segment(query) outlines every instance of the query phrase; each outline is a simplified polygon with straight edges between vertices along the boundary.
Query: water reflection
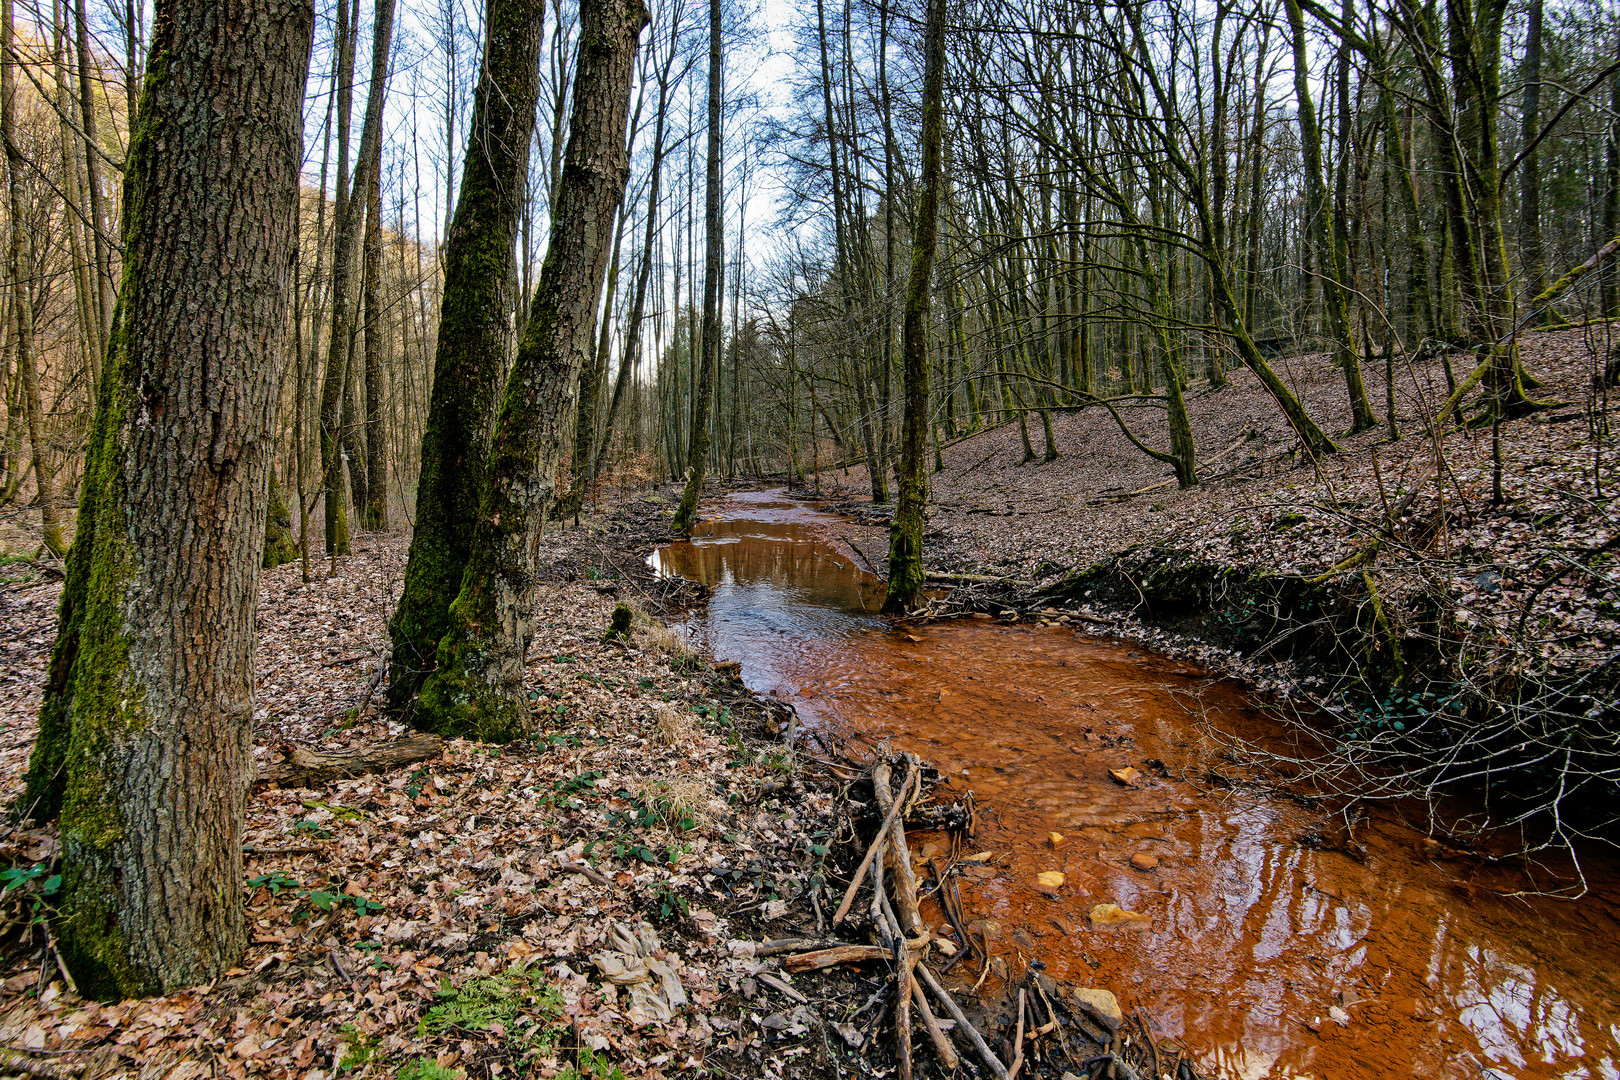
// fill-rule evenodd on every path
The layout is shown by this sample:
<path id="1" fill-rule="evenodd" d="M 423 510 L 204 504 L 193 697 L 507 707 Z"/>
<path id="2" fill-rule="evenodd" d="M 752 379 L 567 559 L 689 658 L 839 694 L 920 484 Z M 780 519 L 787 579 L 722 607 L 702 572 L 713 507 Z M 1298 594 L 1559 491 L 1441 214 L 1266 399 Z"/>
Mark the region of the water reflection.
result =
<path id="1" fill-rule="evenodd" d="M 727 499 L 691 541 L 665 548 L 655 557 L 658 568 L 713 584 L 714 598 L 686 626 L 721 658 L 739 660 L 748 686 L 795 702 L 804 721 L 896 739 L 978 794 L 986 821 L 975 844 L 997 856 L 963 880 L 963 903 L 1013 971 L 1038 957 L 1058 980 L 1108 987 L 1211 1055 L 1209 1064 L 1234 1077 L 1479 1077 L 1482 1064 L 1510 1077 L 1620 1077 L 1619 977 L 1609 956 L 1620 937 L 1612 869 L 1594 866 L 1600 897 L 1574 904 L 1504 899 L 1508 872 L 1476 864 L 1425 862 L 1412 856 L 1418 833 L 1391 816 L 1358 832 L 1355 856 L 1300 843 L 1325 829 L 1317 813 L 1204 779 L 1220 762 L 1186 709 L 1189 701 L 1215 726 L 1252 734 L 1265 723 L 1236 692 L 1123 644 L 1078 637 L 1070 630 L 963 623 L 897 631 L 875 618 L 882 587 L 837 540 L 838 518 L 770 491 Z M 1093 930 L 1087 915 L 1105 901 L 1151 916 L 1147 929 Z M 1115 785 L 1106 772 L 1130 763 L 1148 774 L 1141 789 Z M 1051 869 L 1066 875 L 1055 896 L 1037 890 L 1034 875 Z M 1133 854 L 1159 860 L 1151 871 L 1132 868 Z"/>

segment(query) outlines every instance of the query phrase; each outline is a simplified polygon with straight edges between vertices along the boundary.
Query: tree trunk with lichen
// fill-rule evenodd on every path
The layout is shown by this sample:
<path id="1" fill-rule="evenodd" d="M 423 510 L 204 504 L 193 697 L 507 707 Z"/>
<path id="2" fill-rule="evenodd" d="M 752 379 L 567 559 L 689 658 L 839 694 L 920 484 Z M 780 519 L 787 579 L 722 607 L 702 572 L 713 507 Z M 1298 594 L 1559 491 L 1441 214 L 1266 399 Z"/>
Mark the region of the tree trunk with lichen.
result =
<path id="1" fill-rule="evenodd" d="M 628 179 L 629 155 L 624 136 L 638 37 L 649 18 L 641 0 L 581 0 L 580 37 L 569 136 L 553 216 L 551 236 L 518 355 L 507 382 L 485 475 L 485 489 L 473 527 L 472 549 L 433 672 L 424 684 L 416 709 L 417 727 L 490 741 L 507 741 L 523 733 L 527 716 L 521 681 L 537 600 L 536 542 L 546 514 L 559 500 L 558 474 L 576 404 L 580 371 L 594 345 L 597 309 L 617 211 Z"/>
<path id="2" fill-rule="evenodd" d="M 415 521 L 401 599 L 390 624 L 392 647 L 389 675 L 389 706 L 398 712 L 408 708 L 431 670 L 466 568 L 472 540 L 467 524 L 476 517 L 496 407 L 514 345 L 516 266 L 514 252 L 523 206 L 539 88 L 538 72 L 543 40 L 544 0 L 491 0 L 486 19 L 486 47 L 475 103 L 460 193 L 445 247 L 445 272 L 429 410 L 421 445 Z"/>
<path id="3" fill-rule="evenodd" d="M 58 711 L 51 736 L 67 735 L 58 770 L 41 758 L 48 734 L 43 723 L 35 764 L 62 781 L 63 894 L 55 924 L 62 957 L 85 995 L 117 999 L 161 993 L 216 978 L 239 960 L 246 943 L 241 846 L 251 766 L 254 618 L 295 235 L 303 93 L 314 15 L 308 0 L 227 0 L 202 6 L 163 1 L 157 6 L 147 82 L 133 128 L 126 177 L 123 286 L 84 492 L 46 709 Z"/>

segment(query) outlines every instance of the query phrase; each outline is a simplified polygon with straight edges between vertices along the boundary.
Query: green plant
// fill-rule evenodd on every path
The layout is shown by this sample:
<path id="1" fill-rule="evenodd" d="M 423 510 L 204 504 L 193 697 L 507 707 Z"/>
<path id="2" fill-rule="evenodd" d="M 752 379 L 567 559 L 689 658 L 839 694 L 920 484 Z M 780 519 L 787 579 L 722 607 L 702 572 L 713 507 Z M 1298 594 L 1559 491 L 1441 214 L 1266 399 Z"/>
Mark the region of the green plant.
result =
<path id="1" fill-rule="evenodd" d="M 373 914 L 383 909 L 383 903 L 365 897 L 320 889 L 303 889 L 299 881 L 283 871 L 272 872 L 248 878 L 247 885 L 250 889 L 267 888 L 273 896 L 278 896 L 284 891 L 295 893 L 298 899 L 305 901 L 313 908 L 327 913 L 351 904 L 357 915 Z M 309 913 L 301 912 L 297 917 L 304 917 Z"/>
<path id="2" fill-rule="evenodd" d="M 453 1069 L 438 1065 L 434 1059 L 427 1057 L 419 1057 L 405 1064 L 397 1074 L 397 1080 L 464 1080 L 466 1075 L 465 1070 L 458 1068 Z"/>
<path id="3" fill-rule="evenodd" d="M 606 1057 L 588 1049 L 581 1048 L 578 1052 L 577 1064 L 566 1066 L 558 1075 L 557 1080 L 624 1080 L 624 1075 L 617 1065 L 610 1063 Z"/>
<path id="4" fill-rule="evenodd" d="M 585 805 L 584 800 L 575 797 L 595 791 L 595 782 L 603 775 L 600 771 L 589 770 L 565 781 L 555 781 L 552 786 L 552 791 L 541 796 L 540 803 L 576 809 L 583 809 Z"/>
<path id="5" fill-rule="evenodd" d="M 507 1042 L 526 1049 L 551 1049 L 560 1031 L 554 1024 L 561 1015 L 564 1002 L 560 994 L 545 982 L 543 971 L 517 965 L 500 974 L 468 980 L 460 986 L 439 990 L 439 1003 L 431 1007 L 418 1023 L 421 1035 L 444 1035 L 454 1031 L 490 1031 L 497 1023 L 505 1031 Z"/>
<path id="6" fill-rule="evenodd" d="M 342 1026 L 341 1030 L 345 1037 L 345 1052 L 336 1065 L 339 1072 L 349 1072 L 361 1069 L 377 1060 L 380 1048 L 380 1040 L 377 1036 L 361 1031 L 352 1022 Z"/>
<path id="7" fill-rule="evenodd" d="M 426 768 L 419 768 L 410 775 L 405 790 L 408 797 L 414 799 L 420 796 L 431 775 Z"/>
<path id="8" fill-rule="evenodd" d="M 689 904 L 668 882 L 659 882 L 653 885 L 651 899 L 657 906 L 657 916 L 660 921 L 666 921 L 676 914 L 685 917 L 689 912 Z"/>
<path id="9" fill-rule="evenodd" d="M 335 907 L 340 908 L 346 903 L 352 903 L 358 916 L 382 911 L 383 903 L 360 896 L 341 893 L 333 893 L 322 890 L 311 890 L 303 895 L 311 905 L 323 911 L 332 911 Z"/>
<path id="10" fill-rule="evenodd" d="M 269 873 L 249 878 L 247 884 L 250 889 L 266 888 L 274 895 L 278 895 L 284 890 L 290 890 L 298 887 L 299 881 L 282 871 L 273 871 Z"/>
<path id="11" fill-rule="evenodd" d="M 40 863 L 27 866 L 13 866 L 0 870 L 0 900 L 7 901 L 21 899 L 25 912 L 25 921 L 29 926 L 43 922 L 53 907 L 51 901 L 59 892 L 62 880 L 61 874 L 48 874 L 49 864 Z"/>

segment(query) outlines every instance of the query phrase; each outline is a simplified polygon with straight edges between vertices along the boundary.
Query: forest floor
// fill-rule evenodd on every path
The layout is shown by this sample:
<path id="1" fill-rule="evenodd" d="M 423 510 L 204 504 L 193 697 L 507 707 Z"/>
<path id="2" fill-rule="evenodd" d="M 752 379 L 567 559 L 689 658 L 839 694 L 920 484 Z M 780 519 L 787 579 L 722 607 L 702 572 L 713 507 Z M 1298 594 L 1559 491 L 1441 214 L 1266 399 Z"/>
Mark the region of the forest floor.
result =
<path id="1" fill-rule="evenodd" d="M 1272 400 L 1245 368 L 1234 369 L 1224 389 L 1194 388 L 1187 400 L 1198 447 L 1201 484 L 1178 491 L 1169 468 L 1132 447 L 1105 410 L 1053 414 L 1057 458 L 1041 461 L 1045 446 L 1037 414 L 1027 417 L 1036 460 L 1026 461 L 1018 423 L 1006 423 L 953 442 L 943 449 L 944 470 L 931 475 L 927 568 L 1007 577 L 1052 589 L 1072 574 L 1109 563 L 1130 575 L 1165 555 L 1218 572 L 1256 572 L 1349 579 L 1369 570 L 1398 633 L 1415 631 L 1411 601 L 1445 595 L 1459 624 L 1492 630 L 1552 667 L 1587 668 L 1614 662 L 1620 638 L 1620 507 L 1620 388 L 1603 388 L 1599 377 L 1620 339 L 1620 326 L 1597 326 L 1525 335 L 1521 351 L 1525 366 L 1543 384 L 1529 393 L 1552 407 L 1500 426 L 1503 501 L 1493 500 L 1493 439 L 1490 425 L 1436 434 L 1428 422 L 1448 392 L 1441 360 L 1395 367 L 1395 403 L 1401 439 L 1391 443 L 1386 425 L 1353 436 L 1340 434 L 1349 421 L 1343 376 L 1321 355 L 1286 358 L 1273 362 L 1312 413 L 1339 440 L 1345 451 L 1310 461 Z M 1084 602 L 1067 610 L 1095 615 L 1111 628 L 1285 694 L 1321 683 L 1291 663 L 1169 631 L 1145 598 L 1124 605 Z M 886 522 L 886 512 L 865 502 L 870 487 L 864 467 L 822 471 L 822 492 L 851 500 L 844 507 L 874 526 Z M 1140 439 L 1163 446 L 1163 410 L 1139 406 L 1120 410 Z M 1381 362 L 1365 367 L 1368 395 L 1382 421 L 1386 391 Z M 1453 354 L 1452 366 L 1460 379 L 1474 363 L 1469 354 Z M 1333 573 L 1352 554 L 1357 562 Z"/>
<path id="2" fill-rule="evenodd" d="M 60 849 L 54 826 L 0 825 L 0 935 L 0 1074 L 164 1078 L 257 1076 L 325 1080 L 341 1077 L 656 1076 L 706 1070 L 709 1075 L 835 1075 L 866 1038 L 853 1028 L 827 1043 L 775 962 L 753 957 L 754 940 L 816 935 L 820 916 L 804 898 L 847 853 L 853 835 L 841 785 L 782 749 L 780 709 L 753 700 L 727 669 L 714 670 L 648 613 L 700 597 L 689 586 L 653 580 L 641 563 L 674 503 L 654 497 L 545 540 L 548 578 L 528 675 L 540 724 L 530 742 L 499 747 L 452 741 L 428 761 L 301 788 L 258 786 L 249 801 L 246 861 L 250 947 L 239 968 L 211 987 L 111 1005 L 85 1001 L 70 989 L 46 936 Z M 399 739 L 408 729 L 382 715 L 366 690 L 387 646 L 386 622 L 399 592 L 408 547 L 402 537 L 363 536 L 330 578 L 323 563 L 304 584 L 297 562 L 264 573 L 259 600 L 255 753 L 261 771 L 281 764 L 294 747 L 338 754 Z M 59 582 L 14 563 L 0 589 L 0 799 L 20 793 L 53 629 Z M 639 611 L 629 643 L 603 643 L 613 609 L 623 599 Z M 817 977 L 812 994 L 835 1001 L 849 986 L 835 975 Z"/>

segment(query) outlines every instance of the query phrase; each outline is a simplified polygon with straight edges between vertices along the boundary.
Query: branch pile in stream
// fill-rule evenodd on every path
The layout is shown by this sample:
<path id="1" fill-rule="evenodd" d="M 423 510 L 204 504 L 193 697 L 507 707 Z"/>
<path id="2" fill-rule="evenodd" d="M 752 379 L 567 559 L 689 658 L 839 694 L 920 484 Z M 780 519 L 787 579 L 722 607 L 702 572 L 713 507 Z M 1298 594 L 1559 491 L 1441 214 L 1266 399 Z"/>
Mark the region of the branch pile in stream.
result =
<path id="1" fill-rule="evenodd" d="M 864 926 L 868 942 L 787 940 L 763 943 L 752 950 L 755 957 L 780 956 L 785 971 L 801 975 L 845 964 L 883 964 L 887 970 L 871 1004 L 881 1001 L 880 1015 L 892 1012 L 899 1078 L 911 1080 L 917 1069 L 914 1027 L 926 1038 L 939 1074 L 967 1074 L 1013 1080 L 1020 1076 L 1081 1076 L 1095 1080 L 1198 1079 L 1199 1074 L 1180 1048 L 1154 1037 L 1151 1021 L 1141 1009 L 1127 1018 L 1107 991 L 1067 991 L 1042 971 L 1043 963 L 1031 960 L 1016 984 L 1008 984 L 1000 1001 L 987 1006 L 978 996 L 992 969 L 988 939 L 968 932 L 954 878 L 958 860 L 927 859 L 933 895 L 949 924 L 933 930 L 921 914 L 919 886 L 906 833 L 907 821 L 951 832 L 955 842 L 972 835 L 975 818 L 971 794 L 950 807 L 925 806 L 926 786 L 939 777 L 909 754 L 891 761 L 880 760 L 869 772 L 874 805 L 881 818 L 831 920 L 832 928 Z M 952 993 L 942 981 L 960 961 L 976 953 L 980 972 L 972 987 Z M 968 1007 L 982 1019 L 976 1025 L 956 997 L 972 999 Z M 929 965 L 936 957 L 944 961 L 938 973 Z"/>

